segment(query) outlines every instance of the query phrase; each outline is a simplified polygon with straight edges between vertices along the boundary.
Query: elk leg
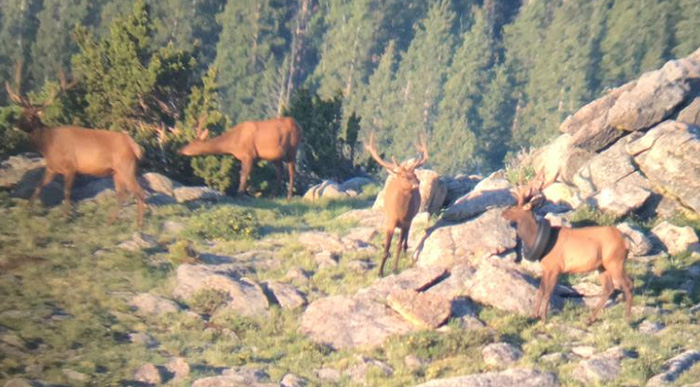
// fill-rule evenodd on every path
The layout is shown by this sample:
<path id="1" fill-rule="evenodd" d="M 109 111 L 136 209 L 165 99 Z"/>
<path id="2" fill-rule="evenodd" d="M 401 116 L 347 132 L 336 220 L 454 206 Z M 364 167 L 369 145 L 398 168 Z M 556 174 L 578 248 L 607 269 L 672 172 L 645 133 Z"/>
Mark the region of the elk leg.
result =
<path id="1" fill-rule="evenodd" d="M 39 196 L 44 187 L 50 183 L 54 178 L 57 173 L 47 167 L 43 176 L 42 181 L 35 189 L 29 200 L 28 205 L 30 208 L 34 202 Z"/>
<path id="2" fill-rule="evenodd" d="M 126 180 L 126 185 L 128 190 L 135 195 L 138 204 L 137 221 L 137 225 L 140 230 L 143 225 L 144 214 L 146 208 L 145 199 L 146 195 L 142 188 L 136 179 L 134 175 Z"/>
<path id="3" fill-rule="evenodd" d="M 588 320 L 589 324 L 595 321 L 600 311 L 614 290 L 613 282 L 611 277 L 609 271 L 602 271 L 600 274 L 600 279 L 602 290 L 599 302 L 596 306 Z"/>
<path id="4" fill-rule="evenodd" d="M 629 276 L 624 272 L 624 260 L 622 260 L 623 263 L 618 267 L 616 264 L 614 268 L 616 270 L 610 272 L 614 274 L 614 278 L 620 285 L 625 295 L 626 305 L 626 318 L 629 322 L 631 319 L 632 296 L 633 283 Z"/>
<path id="5" fill-rule="evenodd" d="M 276 172 L 276 183 L 274 188 L 273 195 L 275 196 L 279 195 L 280 190 L 282 187 L 283 164 L 282 160 L 278 160 L 273 162 Z"/>
<path id="6" fill-rule="evenodd" d="M 63 203 L 64 207 L 64 211 L 68 216 L 71 206 L 71 194 L 72 188 L 75 178 L 75 173 L 68 173 L 64 175 L 64 201 Z"/>
<path id="7" fill-rule="evenodd" d="M 539 312 L 541 305 L 542 300 L 544 296 L 545 282 L 545 278 L 543 274 L 540 284 L 540 286 L 538 290 L 535 304 L 534 311 L 532 316 L 535 318 L 539 318 Z"/>
<path id="8" fill-rule="evenodd" d="M 389 255 L 389 251 L 392 238 L 394 233 L 394 229 L 389 227 L 386 231 L 385 241 L 383 254 L 380 266 L 379 273 L 379 277 L 383 277 L 383 272 L 385 263 Z"/>
<path id="9" fill-rule="evenodd" d="M 404 253 L 408 252 L 407 251 L 408 245 L 408 238 L 410 230 L 410 224 L 406 227 L 405 232 L 402 232 L 402 241 L 403 241 L 402 245 Z"/>
<path id="10" fill-rule="evenodd" d="M 402 250 L 403 241 L 406 233 L 406 229 L 402 227 L 399 231 L 399 236 L 395 252 L 395 257 L 393 267 L 393 272 L 397 272 L 398 270 L 398 264 L 399 260 Z"/>
<path id="11" fill-rule="evenodd" d="M 252 169 L 253 160 L 249 159 L 241 160 L 241 166 L 239 183 L 238 192 L 239 195 L 242 195 L 246 193 L 246 187 L 249 176 Z"/>
<path id="12" fill-rule="evenodd" d="M 549 272 L 545 272 L 543 277 L 545 282 L 542 304 L 542 310 L 540 316 L 543 321 L 546 321 L 550 302 L 551 294 L 552 294 L 558 278 L 559 272 L 555 271 L 551 271 Z"/>
<path id="13" fill-rule="evenodd" d="M 289 181 L 289 185 L 288 190 L 287 199 L 291 199 L 293 194 L 294 184 L 295 165 L 295 161 L 293 160 L 288 162 Z"/>
<path id="14" fill-rule="evenodd" d="M 124 185 L 121 179 L 120 179 L 116 173 L 113 178 L 115 188 L 115 192 L 117 204 L 110 215 L 108 219 L 107 225 L 110 226 L 115 222 L 118 216 L 123 203 L 124 197 Z"/>

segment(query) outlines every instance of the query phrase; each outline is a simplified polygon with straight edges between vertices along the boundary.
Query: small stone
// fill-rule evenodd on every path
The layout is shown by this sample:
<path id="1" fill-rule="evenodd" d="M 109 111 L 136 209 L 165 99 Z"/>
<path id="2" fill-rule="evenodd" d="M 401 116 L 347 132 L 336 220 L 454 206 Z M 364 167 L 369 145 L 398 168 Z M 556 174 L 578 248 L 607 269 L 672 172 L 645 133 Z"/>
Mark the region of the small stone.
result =
<path id="1" fill-rule="evenodd" d="M 369 271 L 374 267 L 372 262 L 365 260 L 353 260 L 347 263 L 347 267 L 353 271 L 363 273 Z"/>
<path id="2" fill-rule="evenodd" d="M 596 351 L 595 347 L 589 346 L 578 346 L 571 349 L 571 352 L 575 355 L 586 359 L 590 358 L 594 355 L 595 355 L 597 351 Z"/>
<path id="3" fill-rule="evenodd" d="M 177 313 L 179 309 L 178 305 L 173 301 L 147 293 L 141 293 L 133 298 L 130 303 L 130 306 L 135 309 L 137 314 L 141 316 L 160 316 L 169 313 Z"/>
<path id="4" fill-rule="evenodd" d="M 331 368 L 323 368 L 315 371 L 316 375 L 319 379 L 326 381 L 333 382 L 337 382 L 340 380 L 341 376 L 340 372 L 338 370 Z"/>
<path id="5" fill-rule="evenodd" d="M 621 370 L 621 360 L 625 353 L 620 348 L 615 347 L 608 350 L 607 351 L 580 362 L 578 366 L 572 373 L 573 378 L 585 384 L 596 383 L 605 383 L 616 379 Z"/>
<path id="6" fill-rule="evenodd" d="M 553 353 L 541 356 L 540 359 L 542 362 L 551 363 L 560 363 L 565 362 L 568 358 L 566 355 L 560 352 L 555 352 L 557 353 Z"/>
<path id="7" fill-rule="evenodd" d="M 180 380 L 184 379 L 188 377 L 190 373 L 190 367 L 185 358 L 180 357 L 176 357 L 171 359 L 165 366 L 167 370 L 173 374 L 173 380 Z"/>
<path id="8" fill-rule="evenodd" d="M 338 266 L 337 255 L 334 254 L 328 251 L 322 251 L 314 255 L 314 261 L 317 263 L 319 268 L 330 267 L 334 267 Z"/>
<path id="9" fill-rule="evenodd" d="M 426 361 L 417 356 L 413 355 L 407 355 L 404 359 L 404 364 L 410 371 L 415 372 L 421 369 L 426 363 Z"/>
<path id="10" fill-rule="evenodd" d="M 160 373 L 155 365 L 151 363 L 147 363 L 134 372 L 134 380 L 140 382 L 152 385 L 157 385 L 162 383 L 162 379 Z"/>
<path id="11" fill-rule="evenodd" d="M 451 306 L 449 300 L 436 294 L 416 292 L 412 289 L 394 291 L 387 297 L 387 301 L 390 307 L 416 326 L 426 329 L 433 329 L 437 328 L 446 322 L 451 313 Z"/>
<path id="12" fill-rule="evenodd" d="M 130 333 L 129 338 L 132 343 L 139 344 L 143 345 L 148 348 L 155 348 L 160 344 L 156 340 L 147 334 L 142 332 L 137 332 L 135 333 Z"/>
<path id="13" fill-rule="evenodd" d="M 488 345 L 482 349 L 482 355 L 486 364 L 492 366 L 512 365 L 518 361 L 523 355 L 521 350 L 509 343 L 496 343 Z"/>
<path id="14" fill-rule="evenodd" d="M 292 374 L 286 374 L 283 378 L 279 385 L 282 387 L 305 387 L 308 383 L 308 381 L 302 378 Z"/>
<path id="15" fill-rule="evenodd" d="M 700 351 L 694 350 L 688 350 L 666 361 L 664 365 L 665 372 L 657 375 L 648 380 L 646 386 L 649 387 L 658 387 L 670 385 L 680 377 L 682 373 L 683 373 L 692 367 L 700 361 Z"/>
<path id="16" fill-rule="evenodd" d="M 69 369 L 63 369 L 62 372 L 64 376 L 70 380 L 77 382 L 85 383 L 89 380 L 89 376 L 83 373 Z"/>
<path id="17" fill-rule="evenodd" d="M 273 281 L 266 284 L 267 287 L 280 306 L 284 309 L 295 309 L 306 304 L 306 299 L 294 286 L 287 284 Z"/>
<path id="18" fill-rule="evenodd" d="M 664 325 L 660 323 L 656 322 L 652 322 L 647 320 L 644 320 L 639 326 L 638 328 L 640 332 L 648 334 L 656 333 L 657 332 L 664 328 Z"/>
<path id="19" fill-rule="evenodd" d="M 374 368 L 379 369 L 382 375 L 387 376 L 387 377 L 393 375 L 393 369 L 387 364 L 383 362 L 360 355 L 356 355 L 356 359 L 360 362 L 350 367 L 344 373 L 349 376 L 351 380 L 360 383 L 366 381 L 366 376 L 370 369 Z"/>

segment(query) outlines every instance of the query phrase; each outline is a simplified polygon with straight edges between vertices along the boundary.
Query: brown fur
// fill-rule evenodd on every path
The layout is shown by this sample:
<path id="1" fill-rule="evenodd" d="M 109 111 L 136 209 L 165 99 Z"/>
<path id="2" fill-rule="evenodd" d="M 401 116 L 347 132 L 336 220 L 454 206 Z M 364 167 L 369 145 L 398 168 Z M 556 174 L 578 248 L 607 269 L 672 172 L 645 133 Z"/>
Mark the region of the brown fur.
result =
<path id="1" fill-rule="evenodd" d="M 288 163 L 289 185 L 287 198 L 291 198 L 293 193 L 295 167 L 297 151 L 302 139 L 302 131 L 297 122 L 292 117 L 284 117 L 261 121 L 251 121 L 240 123 L 220 136 L 206 140 L 206 134 L 201 138 L 194 140 L 180 150 L 180 154 L 190 156 L 213 154 L 230 154 L 241 162 L 240 178 L 238 192 L 240 194 L 245 192 L 247 182 L 255 160 L 262 159 L 272 162 L 276 169 L 277 174 L 276 189 L 281 186 L 283 162 Z"/>
<path id="2" fill-rule="evenodd" d="M 16 124 L 18 128 L 28 133 L 29 139 L 46 160 L 46 168 L 43 180 L 33 193 L 29 201 L 30 205 L 40 194 L 43 188 L 51 182 L 56 175 L 62 175 L 64 179 L 64 205 L 67 211 L 70 207 L 72 185 L 77 174 L 100 176 L 113 175 L 118 205 L 110 217 L 109 224 L 115 220 L 122 203 L 125 191 L 132 192 L 136 197 L 138 202 L 137 225 L 142 227 L 145 208 L 145 195 L 136 178 L 138 161 L 142 156 L 142 150 L 129 135 L 105 130 L 83 128 L 75 126 L 68 126 L 49 128 L 42 123 L 40 117 L 42 111 L 48 104 L 41 106 L 32 105 L 27 97 L 16 95 L 7 83 L 7 90 L 13 101 L 22 107 L 22 112 Z M 54 100 L 55 95 L 49 99 Z"/>
<path id="3" fill-rule="evenodd" d="M 399 239 L 396 248 L 393 270 L 398 271 L 398 261 L 401 251 L 406 252 L 407 248 L 407 242 L 412 220 L 418 212 L 421 200 L 419 188 L 420 183 L 415 173 L 415 169 L 427 162 L 428 154 L 424 139 L 420 149 L 422 156 L 418 161 L 408 161 L 399 165 L 394 160 L 393 165 L 381 159 L 374 148 L 373 135 L 370 135 L 370 144 L 365 146 L 375 160 L 389 172 L 392 176 L 386 188 L 384 199 L 385 229 L 385 244 L 378 276 L 383 276 L 384 265 L 389 255 L 391 241 L 396 228 L 400 230 Z"/>
<path id="4" fill-rule="evenodd" d="M 629 247 L 628 243 L 619 230 L 612 226 L 595 226 L 575 229 L 569 228 L 561 228 L 556 242 L 548 254 L 541 259 L 543 273 L 533 316 L 546 320 L 550 299 L 559 275 L 565 273 L 585 273 L 598 269 L 602 288 L 601 299 L 589 318 L 589 323 L 595 321 L 602 308 L 614 289 L 614 283 L 619 284 L 625 294 L 627 320 L 631 315 L 633 282 L 624 270 Z M 535 195 L 542 191 L 542 183 L 539 187 L 526 193 L 520 192 L 515 194 L 518 204 L 503 211 L 504 218 L 517 224 L 517 234 L 528 247 L 533 247 L 537 231 L 537 222 L 532 211 Z"/>

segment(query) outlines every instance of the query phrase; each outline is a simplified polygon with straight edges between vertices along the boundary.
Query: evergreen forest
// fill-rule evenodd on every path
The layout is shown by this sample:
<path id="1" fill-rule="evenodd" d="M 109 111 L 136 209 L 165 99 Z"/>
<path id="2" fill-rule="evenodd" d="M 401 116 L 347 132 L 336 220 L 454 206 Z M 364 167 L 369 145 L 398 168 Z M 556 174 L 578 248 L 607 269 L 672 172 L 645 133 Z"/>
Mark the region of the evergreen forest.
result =
<path id="1" fill-rule="evenodd" d="M 0 77 L 38 102 L 56 90 L 61 71 L 80 82 L 46 110 L 43 120 L 50 125 L 71 124 L 129 132 L 147 151 L 146 167 L 180 177 L 193 175 L 221 191 L 233 186 L 235 161 L 221 157 L 179 158 L 173 150 L 194 137 L 194 129 L 201 118 L 214 135 L 239 122 L 288 115 L 295 117 L 305 131 L 302 168 L 319 177 L 346 177 L 371 164 L 361 145 L 370 132 L 375 132 L 379 151 L 399 159 L 415 156 L 413 141 L 426 132 L 431 153 L 430 167 L 444 174 L 488 172 L 501 167 L 511 153 L 546 143 L 554 137 L 562 120 L 590 101 L 675 57 L 685 56 L 700 47 L 700 0 L 143 0 L 0 0 Z M 3 89 L 0 93 L 0 158 L 29 149 L 26 138 L 9 124 L 19 112 Z"/>

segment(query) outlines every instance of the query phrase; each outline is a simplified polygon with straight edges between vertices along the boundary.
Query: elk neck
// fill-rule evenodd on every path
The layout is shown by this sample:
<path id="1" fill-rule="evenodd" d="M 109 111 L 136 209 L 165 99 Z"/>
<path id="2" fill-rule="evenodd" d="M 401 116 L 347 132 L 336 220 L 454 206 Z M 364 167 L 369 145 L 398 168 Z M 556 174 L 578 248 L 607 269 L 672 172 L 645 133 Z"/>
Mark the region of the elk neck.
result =
<path id="1" fill-rule="evenodd" d="M 197 142 L 195 147 L 196 153 L 200 155 L 221 154 L 230 153 L 230 148 L 227 144 L 226 137 L 222 135 L 214 138 Z"/>
<path id="2" fill-rule="evenodd" d="M 516 220 L 517 224 L 517 233 L 523 242 L 528 248 L 532 248 L 535 242 L 538 230 L 538 225 L 536 220 L 532 212 L 529 211 L 524 213 Z"/>

